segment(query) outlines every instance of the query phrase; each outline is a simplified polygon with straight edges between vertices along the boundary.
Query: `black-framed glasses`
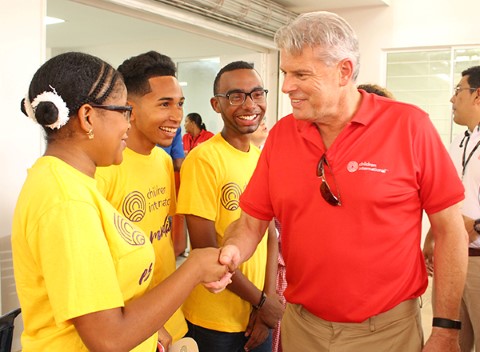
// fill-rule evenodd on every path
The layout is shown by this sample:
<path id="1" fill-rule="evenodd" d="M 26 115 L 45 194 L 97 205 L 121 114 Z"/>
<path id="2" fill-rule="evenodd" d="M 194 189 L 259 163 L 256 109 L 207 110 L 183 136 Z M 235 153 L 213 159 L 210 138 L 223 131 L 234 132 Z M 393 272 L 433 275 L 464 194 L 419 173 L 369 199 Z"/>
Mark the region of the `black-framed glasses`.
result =
<path id="1" fill-rule="evenodd" d="M 224 94 L 215 94 L 215 97 L 223 97 L 228 99 L 230 104 L 234 106 L 243 105 L 246 100 L 246 97 L 249 96 L 253 102 L 257 104 L 261 104 L 265 103 L 268 90 L 261 88 L 257 88 L 248 93 L 240 91 L 230 91 Z"/>
<path id="2" fill-rule="evenodd" d="M 329 169 L 336 186 L 336 183 L 334 176 L 326 158 L 325 154 L 323 154 L 318 163 L 317 168 L 317 177 L 321 178 L 320 192 L 323 199 L 328 203 L 333 206 L 341 206 L 340 193 L 339 195 L 338 187 L 336 187 L 338 193 L 337 197 L 332 191 L 325 177 L 324 166 L 325 164 Z"/>
<path id="3" fill-rule="evenodd" d="M 459 86 L 455 87 L 454 91 L 454 95 L 457 96 L 460 91 L 465 90 L 470 90 L 468 91 L 472 92 L 478 89 L 479 88 L 466 87 L 462 87 Z"/>
<path id="4" fill-rule="evenodd" d="M 90 104 L 92 107 L 97 108 L 113 111 L 115 111 L 122 112 L 127 122 L 130 122 L 131 113 L 133 109 L 133 107 L 128 105 L 124 106 L 118 105 L 108 105 Z"/>

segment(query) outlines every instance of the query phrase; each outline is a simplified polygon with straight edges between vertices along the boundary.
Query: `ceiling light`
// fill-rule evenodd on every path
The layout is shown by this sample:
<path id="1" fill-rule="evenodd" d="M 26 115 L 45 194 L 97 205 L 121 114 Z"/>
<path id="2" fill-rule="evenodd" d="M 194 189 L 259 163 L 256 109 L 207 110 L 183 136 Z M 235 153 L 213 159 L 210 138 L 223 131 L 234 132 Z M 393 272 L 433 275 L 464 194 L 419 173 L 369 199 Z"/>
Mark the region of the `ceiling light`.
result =
<path id="1" fill-rule="evenodd" d="M 65 20 L 58 18 L 47 16 L 45 18 L 45 24 L 48 25 L 54 24 L 61 23 L 65 22 Z"/>

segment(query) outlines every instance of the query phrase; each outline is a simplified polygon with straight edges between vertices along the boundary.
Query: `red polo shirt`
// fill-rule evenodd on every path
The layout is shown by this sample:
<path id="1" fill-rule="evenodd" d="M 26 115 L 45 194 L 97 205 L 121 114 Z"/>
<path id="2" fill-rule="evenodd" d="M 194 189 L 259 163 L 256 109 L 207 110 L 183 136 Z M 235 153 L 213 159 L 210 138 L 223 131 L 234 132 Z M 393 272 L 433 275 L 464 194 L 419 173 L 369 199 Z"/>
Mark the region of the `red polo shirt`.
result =
<path id="1" fill-rule="evenodd" d="M 241 199 L 241 209 L 258 219 L 269 220 L 275 216 L 282 223 L 282 253 L 285 259 L 288 285 L 285 295 L 289 302 L 303 305 L 312 313 L 326 320 L 340 322 L 360 322 L 374 315 L 387 311 L 403 301 L 420 296 L 428 286 L 424 261 L 420 246 L 423 208 L 429 215 L 438 212 L 462 200 L 464 191 L 449 156 L 427 114 L 414 106 L 362 92 L 363 99 L 357 112 L 325 154 L 331 168 L 325 167 L 326 178 L 334 193 L 340 195 L 342 206 L 330 206 L 320 195 L 321 180 L 317 176 L 317 165 L 325 150 L 320 134 L 312 123 L 297 120 L 291 115 L 280 120 L 270 132 L 255 172 Z"/>

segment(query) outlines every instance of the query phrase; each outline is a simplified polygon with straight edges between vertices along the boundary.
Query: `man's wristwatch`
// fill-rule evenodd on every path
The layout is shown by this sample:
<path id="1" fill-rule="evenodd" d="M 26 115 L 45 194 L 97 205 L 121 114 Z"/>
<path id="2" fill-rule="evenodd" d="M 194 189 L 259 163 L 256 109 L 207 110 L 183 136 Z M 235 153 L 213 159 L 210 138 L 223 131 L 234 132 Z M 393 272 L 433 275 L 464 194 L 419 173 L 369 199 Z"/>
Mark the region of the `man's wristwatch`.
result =
<path id="1" fill-rule="evenodd" d="M 476 219 L 478 220 L 475 220 L 473 227 L 474 229 L 477 233 L 478 234 L 480 235 L 480 219 Z"/>
<path id="2" fill-rule="evenodd" d="M 432 326 L 434 327 L 438 327 L 442 328 L 460 330 L 461 328 L 461 322 L 457 320 L 454 320 L 443 318 L 434 317 L 433 319 Z"/>

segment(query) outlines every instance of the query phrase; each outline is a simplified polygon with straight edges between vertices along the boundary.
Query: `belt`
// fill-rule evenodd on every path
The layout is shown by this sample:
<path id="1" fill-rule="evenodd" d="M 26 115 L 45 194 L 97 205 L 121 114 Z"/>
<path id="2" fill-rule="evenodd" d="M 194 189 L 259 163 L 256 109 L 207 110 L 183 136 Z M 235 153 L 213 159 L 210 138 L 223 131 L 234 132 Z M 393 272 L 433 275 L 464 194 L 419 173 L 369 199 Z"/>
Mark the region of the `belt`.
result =
<path id="1" fill-rule="evenodd" d="M 478 248 L 473 248 L 469 247 L 468 250 L 469 257 L 470 256 L 480 256 L 480 249 Z"/>

